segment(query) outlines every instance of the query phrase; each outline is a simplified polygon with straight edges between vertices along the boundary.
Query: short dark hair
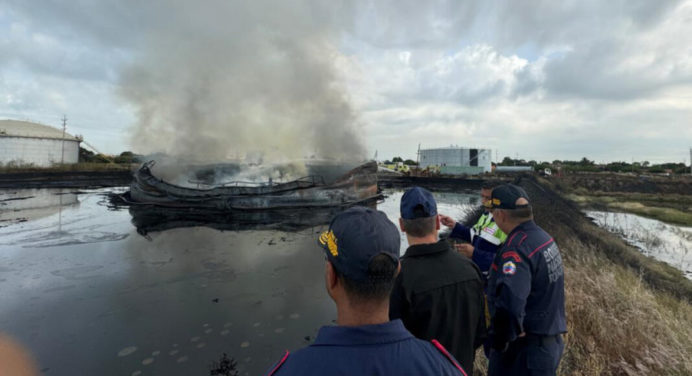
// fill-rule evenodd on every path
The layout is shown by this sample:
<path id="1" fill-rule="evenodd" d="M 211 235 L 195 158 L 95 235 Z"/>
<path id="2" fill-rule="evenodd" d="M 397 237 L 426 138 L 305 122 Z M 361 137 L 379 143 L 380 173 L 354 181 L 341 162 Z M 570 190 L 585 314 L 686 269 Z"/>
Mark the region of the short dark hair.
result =
<path id="1" fill-rule="evenodd" d="M 381 301 L 389 297 L 393 288 L 398 266 L 398 262 L 394 260 L 389 256 L 385 254 L 379 254 L 372 259 L 368 266 L 368 279 L 362 281 L 349 279 L 335 268 L 334 269 L 337 277 L 344 283 L 345 289 L 350 298 L 358 302 L 366 302 Z"/>
<path id="2" fill-rule="evenodd" d="M 530 204 L 512 210 L 504 209 L 508 214 L 508 217 L 514 220 L 529 220 L 533 219 L 533 215 L 532 208 Z"/>
<path id="3" fill-rule="evenodd" d="M 414 237 L 423 237 L 435 231 L 436 216 L 429 217 L 420 218 L 412 219 L 403 219 L 403 228 L 406 233 Z"/>

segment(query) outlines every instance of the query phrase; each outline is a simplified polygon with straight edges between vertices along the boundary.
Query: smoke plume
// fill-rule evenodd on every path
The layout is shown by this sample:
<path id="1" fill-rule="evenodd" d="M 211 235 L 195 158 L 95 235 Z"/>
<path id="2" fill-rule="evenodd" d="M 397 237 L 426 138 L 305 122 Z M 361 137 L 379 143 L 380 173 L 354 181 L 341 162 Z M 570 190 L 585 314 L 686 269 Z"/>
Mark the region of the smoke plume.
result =
<path id="1" fill-rule="evenodd" d="M 348 18 L 348 10 L 338 8 L 332 2 L 288 1 L 275 2 L 262 0 L 249 2 L 216 0 L 199 3 L 180 0 L 159 6 L 141 5 L 148 8 L 140 20 L 150 24 L 143 35 L 132 62 L 121 75 L 121 95 L 136 108 L 138 122 L 133 133 L 132 145 L 136 151 L 145 153 L 160 152 L 192 160 L 209 162 L 260 156 L 265 161 L 283 161 L 310 157 L 355 160 L 365 158 L 359 123 L 339 82 L 334 65 L 339 21 Z"/>

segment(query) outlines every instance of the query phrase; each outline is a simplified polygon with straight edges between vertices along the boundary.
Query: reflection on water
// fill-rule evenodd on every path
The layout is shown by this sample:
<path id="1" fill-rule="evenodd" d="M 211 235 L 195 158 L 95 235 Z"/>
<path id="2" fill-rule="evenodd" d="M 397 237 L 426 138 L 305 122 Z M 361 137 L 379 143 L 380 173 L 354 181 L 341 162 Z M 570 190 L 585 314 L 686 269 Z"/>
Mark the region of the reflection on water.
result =
<path id="1" fill-rule="evenodd" d="M 131 223 L 136 227 L 139 234 L 146 236 L 150 233 L 179 228 L 202 226 L 227 231 L 260 230 L 296 231 L 328 223 L 332 217 L 344 209 L 343 207 L 305 208 L 301 207 L 266 210 L 253 210 L 249 211 L 237 210 L 220 211 L 191 207 L 179 208 L 163 207 L 151 205 L 130 205 L 128 210 L 132 217 Z M 376 198 L 361 204 L 376 208 Z"/>
<path id="2" fill-rule="evenodd" d="M 592 218 L 599 226 L 619 235 L 629 243 L 640 249 L 644 254 L 665 262 L 683 271 L 688 278 L 692 280 L 692 228 L 672 225 L 628 213 L 590 211 L 586 214 Z"/>
<path id="3" fill-rule="evenodd" d="M 30 190 L 8 191 L 0 192 L 0 201 L 9 204 L 2 207 L 0 227 L 5 226 L 0 237 L 0 246 L 27 247 L 50 247 L 62 245 L 90 243 L 120 240 L 128 236 L 129 225 L 123 220 L 128 215 L 104 215 L 104 207 L 98 203 L 105 203 L 103 195 L 86 192 L 76 192 L 64 189 L 32 189 Z"/>
<path id="4" fill-rule="evenodd" d="M 74 194 L 74 201 L 51 214 L 0 228 L 0 328 L 26 345 L 33 353 L 45 373 L 52 375 L 96 374 L 103 375 L 161 374 L 179 375 L 207 375 L 213 362 L 218 362 L 224 352 L 236 362 L 241 375 L 262 375 L 287 349 L 294 350 L 310 343 L 320 326 L 330 324 L 335 317 L 335 308 L 323 288 L 324 259 L 315 239 L 324 225 L 286 231 L 273 229 L 222 231 L 206 227 L 184 227 L 149 233 L 146 238 L 136 233 L 129 210 L 110 210 L 105 193 L 114 190 L 96 190 Z M 460 217 L 466 207 L 477 204 L 475 195 L 438 195 L 440 212 Z M 396 222 L 401 192 L 385 192 L 390 196 L 379 206 Z M 33 193 L 52 198 L 57 191 L 42 190 Z M 18 217 L 31 209 L 27 208 L 12 212 Z"/>
<path id="5" fill-rule="evenodd" d="M 59 212 L 66 206 L 70 206 L 79 205 L 78 194 L 71 189 L 56 189 L 52 190 L 38 189 L 18 189 L 16 190 L 10 190 L 0 191 L 0 227 L 29 220 L 33 220 L 49 216 Z"/>

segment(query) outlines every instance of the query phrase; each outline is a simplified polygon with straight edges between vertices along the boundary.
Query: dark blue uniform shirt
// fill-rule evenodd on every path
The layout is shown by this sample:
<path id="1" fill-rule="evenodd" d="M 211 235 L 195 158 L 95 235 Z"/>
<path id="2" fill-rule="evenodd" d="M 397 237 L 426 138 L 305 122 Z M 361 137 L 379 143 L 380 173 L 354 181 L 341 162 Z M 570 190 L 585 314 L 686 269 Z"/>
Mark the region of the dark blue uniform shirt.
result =
<path id="1" fill-rule="evenodd" d="M 548 336 L 566 332 L 564 292 L 564 277 L 562 259 L 558 248 L 552 237 L 539 227 L 532 220 L 521 224 L 510 233 L 507 240 L 497 253 L 491 266 L 487 295 L 491 316 L 495 317 L 495 313 L 500 309 L 507 312 L 511 321 L 508 326 L 509 334 L 506 338 L 511 342 L 520 334 Z M 491 335 L 495 329 L 491 328 Z"/>
<path id="2" fill-rule="evenodd" d="M 465 375 L 454 358 L 439 345 L 417 339 L 406 329 L 400 320 L 395 320 L 382 324 L 353 327 L 339 326 L 326 326 L 321 328 L 313 344 L 285 357 L 269 371 L 269 375 L 369 375 Z"/>

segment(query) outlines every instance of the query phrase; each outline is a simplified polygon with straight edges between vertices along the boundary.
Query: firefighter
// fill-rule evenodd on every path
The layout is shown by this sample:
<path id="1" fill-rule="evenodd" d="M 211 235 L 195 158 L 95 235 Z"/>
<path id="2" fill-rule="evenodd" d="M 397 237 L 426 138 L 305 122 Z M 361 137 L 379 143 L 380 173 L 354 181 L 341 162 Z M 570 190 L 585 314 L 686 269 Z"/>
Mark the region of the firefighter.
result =
<path id="1" fill-rule="evenodd" d="M 562 334 L 566 332 L 563 265 L 559 248 L 551 236 L 535 224 L 528 196 L 521 187 L 507 184 L 494 188 L 491 197 L 491 210 L 496 223 L 508 236 L 507 240 L 497 253 L 491 266 L 487 290 L 488 301 L 491 317 L 490 339 L 492 344 L 489 362 L 489 375 L 555 375 L 564 349 Z"/>

